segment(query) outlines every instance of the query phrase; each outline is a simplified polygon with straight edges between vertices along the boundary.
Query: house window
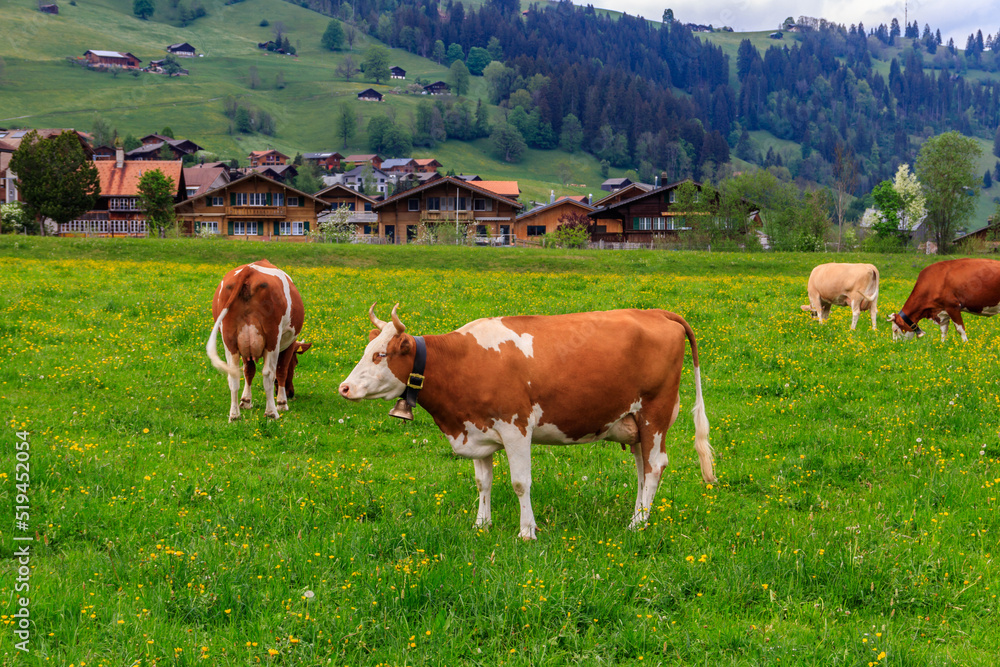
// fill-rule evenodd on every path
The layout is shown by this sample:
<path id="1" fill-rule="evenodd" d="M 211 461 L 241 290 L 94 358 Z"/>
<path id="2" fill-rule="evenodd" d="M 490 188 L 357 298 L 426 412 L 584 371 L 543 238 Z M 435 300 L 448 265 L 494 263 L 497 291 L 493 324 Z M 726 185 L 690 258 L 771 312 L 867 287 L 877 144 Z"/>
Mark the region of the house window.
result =
<path id="1" fill-rule="evenodd" d="M 351 212 L 355 212 L 355 202 L 347 202 L 346 205 L 347 209 Z"/>
<path id="2" fill-rule="evenodd" d="M 300 221 L 295 221 L 291 223 L 292 225 L 292 235 L 304 235 L 304 222 Z"/>
<path id="3" fill-rule="evenodd" d="M 427 211 L 440 211 L 441 198 L 437 197 L 427 197 Z"/>
<path id="4" fill-rule="evenodd" d="M 677 230 L 684 229 L 686 221 L 685 217 L 672 217 L 667 220 L 667 225 L 666 229 L 673 230 Z"/>
<path id="5" fill-rule="evenodd" d="M 527 236 L 531 237 L 536 236 L 544 236 L 546 233 L 546 227 L 543 225 L 528 225 L 527 228 Z"/>
<path id="6" fill-rule="evenodd" d="M 364 234 L 367 235 L 372 235 L 376 233 L 377 229 L 371 225 L 366 224 L 365 226 L 364 224 Z"/>
<path id="7" fill-rule="evenodd" d="M 676 190 L 670 190 L 668 194 L 668 200 L 667 198 L 668 203 L 675 203 L 676 201 Z"/>
<path id="8" fill-rule="evenodd" d="M 236 196 L 236 205 L 243 206 L 247 205 L 248 201 L 248 197 L 247 193 L 241 193 L 236 193 L 235 198 Z"/>
<path id="9" fill-rule="evenodd" d="M 249 199 L 248 205 L 253 206 L 262 206 L 266 205 L 266 197 L 267 193 L 258 193 L 248 193 Z"/>
<path id="10" fill-rule="evenodd" d="M 294 207 L 299 206 L 299 197 L 297 196 L 289 196 L 288 199 L 288 206 L 290 207 Z"/>
<path id="11" fill-rule="evenodd" d="M 224 198 L 221 196 L 212 196 L 211 199 L 211 206 L 216 207 L 220 207 L 224 206 Z"/>
<path id="12" fill-rule="evenodd" d="M 198 187 L 189 187 L 187 188 L 186 189 L 186 196 L 189 198 L 194 197 L 198 190 Z"/>
<path id="13" fill-rule="evenodd" d="M 469 198 L 465 197 L 458 197 L 458 206 L 457 210 L 461 211 L 465 211 L 469 210 Z"/>
<path id="14" fill-rule="evenodd" d="M 248 222 L 238 221 L 234 223 L 234 235 L 257 235 L 257 227 L 258 223 L 255 221 Z"/>
<path id="15" fill-rule="evenodd" d="M 408 198 L 408 208 L 407 210 L 412 212 L 420 210 L 420 202 L 419 198 Z M 370 211 L 370 204 L 366 203 L 366 211 Z"/>
<path id="16" fill-rule="evenodd" d="M 109 210 L 116 211 L 131 211 L 138 210 L 136 200 L 136 198 L 129 198 L 118 197 L 114 198 L 111 198 L 109 202 Z"/>
<path id="17" fill-rule="evenodd" d="M 652 230 L 652 219 L 647 217 L 633 217 L 633 230 L 641 231 Z"/>
<path id="18" fill-rule="evenodd" d="M 372 212 L 372 203 L 370 202 L 365 202 L 364 205 L 364 211 L 367 212 Z M 419 209 L 419 200 L 417 200 L 418 211 Z"/>
<path id="19" fill-rule="evenodd" d="M 285 194 L 281 192 L 274 194 L 273 199 L 273 205 L 278 206 L 284 206 Z"/>
<path id="20" fill-rule="evenodd" d="M 284 236 L 291 234 L 291 222 L 287 221 L 279 221 L 279 235 Z"/>
<path id="21" fill-rule="evenodd" d="M 666 230 L 666 219 L 662 217 L 652 218 L 652 230 Z"/>
<path id="22" fill-rule="evenodd" d="M 473 200 L 473 211 L 492 211 L 492 201 L 487 199 L 482 199 L 478 198 Z"/>
<path id="23" fill-rule="evenodd" d="M 201 229 L 203 233 L 214 234 L 219 234 L 219 221 L 203 221 L 200 225 Z"/>

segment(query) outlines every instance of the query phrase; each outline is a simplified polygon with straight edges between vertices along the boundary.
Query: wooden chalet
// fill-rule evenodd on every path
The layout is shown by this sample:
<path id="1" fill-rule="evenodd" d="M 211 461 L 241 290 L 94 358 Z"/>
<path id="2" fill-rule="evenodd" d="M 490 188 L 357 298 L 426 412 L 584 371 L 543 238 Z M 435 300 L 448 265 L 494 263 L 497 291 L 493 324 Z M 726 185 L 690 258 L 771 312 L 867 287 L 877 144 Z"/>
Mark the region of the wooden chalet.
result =
<path id="1" fill-rule="evenodd" d="M 274 149 L 263 151 L 252 151 L 249 155 L 249 164 L 251 168 L 262 166 L 283 165 L 287 163 L 289 156 L 282 154 Z"/>
<path id="2" fill-rule="evenodd" d="M 360 101 L 370 101 L 379 102 L 383 101 L 383 94 L 371 88 L 362 91 L 357 94 L 357 99 Z"/>
<path id="3" fill-rule="evenodd" d="M 629 178 L 625 177 L 626 178 L 607 178 L 601 185 L 601 190 L 612 192 L 623 188 L 634 183 Z"/>
<path id="4" fill-rule="evenodd" d="M 423 173 L 432 173 L 438 171 L 442 166 L 440 162 L 433 158 L 415 158 L 414 160 L 416 164 L 416 171 Z"/>
<path id="5" fill-rule="evenodd" d="M 386 242 L 400 244 L 413 242 L 419 239 L 423 228 L 444 224 L 457 226 L 465 237 L 475 237 L 478 243 L 497 245 L 509 245 L 514 242 L 513 229 L 516 215 L 523 207 L 519 202 L 481 187 L 479 183 L 471 183 L 452 177 L 443 177 L 397 194 L 375 204 L 372 209 L 378 214 L 378 236 Z"/>
<path id="6" fill-rule="evenodd" d="M 592 241 L 598 241 L 649 244 L 655 239 L 665 239 L 676 238 L 682 232 L 691 229 L 694 217 L 712 215 L 703 211 L 680 210 L 677 206 L 678 189 L 687 182 L 693 184 L 700 194 L 703 185 L 690 179 L 685 180 L 639 193 L 631 197 L 608 202 L 608 197 L 594 204 L 595 208 L 589 215 L 593 220 Z M 747 215 L 753 215 L 756 211 L 751 212 L 753 205 L 747 203 Z"/>
<path id="7" fill-rule="evenodd" d="M 123 149 L 117 148 L 115 159 L 94 161 L 100 180 L 100 196 L 95 208 L 76 219 L 59 225 L 55 234 L 63 236 L 93 235 L 104 236 L 146 236 L 148 232 L 144 213 L 139 206 L 139 184 L 143 175 L 150 171 L 159 171 L 174 182 L 174 201 L 183 201 L 187 192 L 181 161 L 126 161 Z"/>
<path id="8" fill-rule="evenodd" d="M 130 160 L 161 160 L 165 145 L 175 159 L 181 159 L 185 156 L 193 154 L 203 149 L 201 146 L 190 140 L 184 139 L 175 139 L 162 135 L 152 134 L 141 138 L 142 145 L 127 152 L 126 158 Z"/>
<path id="9" fill-rule="evenodd" d="M 424 86 L 423 94 L 434 95 L 447 95 L 450 91 L 448 84 L 442 81 L 438 81 Z"/>
<path id="10" fill-rule="evenodd" d="M 8 203 L 21 200 L 17 187 L 16 175 L 9 170 L 9 162 L 14 153 L 20 146 L 22 142 L 33 131 L 37 133 L 40 138 L 47 139 L 55 137 L 65 132 L 74 132 L 87 159 L 93 159 L 94 155 L 88 134 L 71 129 L 58 129 L 47 128 L 43 129 L 31 130 L 26 129 L 12 130 L 0 129 L 0 202 Z"/>
<path id="11" fill-rule="evenodd" d="M 93 147 L 93 160 L 106 160 L 115 159 L 116 155 L 116 147 L 105 145 Z"/>
<path id="12" fill-rule="evenodd" d="M 198 165 L 191 167 L 183 168 L 186 187 L 186 192 L 185 200 L 221 187 L 231 181 L 228 169 L 219 166 Z"/>
<path id="13" fill-rule="evenodd" d="M 171 54 L 180 57 L 195 57 L 196 53 L 196 48 L 185 42 L 183 43 L 173 44 L 166 46 L 166 51 Z"/>
<path id="14" fill-rule="evenodd" d="M 341 183 L 337 183 L 316 193 L 315 196 L 328 204 L 329 210 L 328 214 L 321 214 L 320 219 L 341 207 L 345 207 L 350 211 L 348 222 L 356 226 L 356 235 L 370 237 L 378 235 L 378 214 L 374 211 L 374 207 L 377 202 L 375 198 L 360 193 Z"/>
<path id="15" fill-rule="evenodd" d="M 383 161 L 379 168 L 386 173 L 393 175 L 403 175 L 413 173 L 417 171 L 417 162 L 411 158 L 394 158 Z"/>
<path id="16" fill-rule="evenodd" d="M 341 163 L 345 157 L 338 152 L 329 152 L 307 153 L 303 154 L 303 161 L 314 164 L 325 171 L 339 171 L 341 168 Z"/>
<path id="17" fill-rule="evenodd" d="M 570 197 L 563 197 L 548 204 L 537 207 L 516 217 L 514 228 L 514 235 L 519 240 L 527 242 L 540 242 L 545 235 L 554 231 L 559 227 L 561 219 L 570 215 L 586 216 L 595 210 L 594 206 Z"/>
<path id="18" fill-rule="evenodd" d="M 649 191 L 653 187 L 646 184 L 638 183 L 632 183 L 616 190 L 598 200 L 591 203 L 597 208 L 610 206 L 610 205 L 639 195 Z"/>
<path id="19" fill-rule="evenodd" d="M 212 233 L 225 238 L 272 241 L 277 240 L 302 242 L 308 239 L 307 234 L 316 227 L 317 216 L 329 207 L 325 201 L 255 172 L 176 204 L 175 211 L 184 234 Z"/>
<path id="20" fill-rule="evenodd" d="M 367 166 L 362 164 L 342 174 L 336 176 L 337 182 L 342 183 L 355 190 L 359 191 L 365 186 L 364 179 Z M 377 168 L 371 168 L 370 183 L 375 189 L 378 194 L 385 195 L 388 191 L 389 185 L 395 181 L 395 177 Z M 374 195 L 373 191 L 366 194 Z"/>
<path id="21" fill-rule="evenodd" d="M 402 68 L 398 66 L 394 66 L 390 68 L 390 79 L 406 79 L 406 71 Z"/>
<path id="22" fill-rule="evenodd" d="M 355 166 L 371 165 L 374 169 L 380 169 L 383 163 L 383 159 L 377 154 L 352 154 L 343 158 L 343 163 L 349 163 Z"/>
<path id="23" fill-rule="evenodd" d="M 124 52 L 97 50 L 88 50 L 84 54 L 89 66 L 119 67 L 130 69 L 138 69 L 142 60 L 130 53 Z"/>
<path id="24" fill-rule="evenodd" d="M 240 170 L 244 174 L 254 172 L 259 173 L 273 180 L 283 183 L 285 183 L 295 178 L 298 174 L 297 167 L 291 164 L 286 164 L 282 165 L 270 165 L 246 168 Z"/>

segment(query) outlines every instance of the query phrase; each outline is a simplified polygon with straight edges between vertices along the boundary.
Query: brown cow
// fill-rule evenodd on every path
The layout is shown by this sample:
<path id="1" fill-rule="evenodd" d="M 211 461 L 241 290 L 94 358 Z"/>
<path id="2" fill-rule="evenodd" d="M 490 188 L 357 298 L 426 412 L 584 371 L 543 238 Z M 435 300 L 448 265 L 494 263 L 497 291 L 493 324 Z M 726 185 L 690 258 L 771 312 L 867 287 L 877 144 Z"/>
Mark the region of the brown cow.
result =
<path id="1" fill-rule="evenodd" d="M 1000 312 L 1000 261 L 985 259 L 966 258 L 937 262 L 928 266 L 921 271 L 911 293 L 899 313 L 889 316 L 892 327 L 894 340 L 918 337 L 925 335 L 918 325 L 920 319 L 929 318 L 935 320 L 941 328 L 941 341 L 945 340 L 949 321 L 953 321 L 964 342 L 968 341 L 961 312 L 990 317 Z"/>
<path id="2" fill-rule="evenodd" d="M 400 397 L 405 391 L 408 404 L 418 403 L 427 410 L 449 441 L 455 454 L 473 459 L 480 501 L 475 526 L 490 525 L 494 452 L 506 450 L 514 490 L 520 501 L 520 537 L 534 540 L 536 526 L 530 500 L 532 444 L 569 444 L 608 440 L 630 446 L 636 462 L 638 485 L 631 529 L 645 525 L 667 460 L 665 434 L 677 417 L 685 337 L 690 343 L 694 367 L 695 397 L 694 407 L 695 443 L 704 482 L 715 482 L 707 419 L 702 394 L 697 347 L 693 331 L 680 315 L 660 310 L 625 310 L 546 316 L 495 317 L 476 320 L 449 334 L 422 337 L 407 335 L 394 306 L 389 324 L 376 318 L 373 305 L 368 314 L 375 327 L 362 358 L 340 387 L 340 395 L 350 400 Z"/>
<path id="3" fill-rule="evenodd" d="M 231 394 L 230 421 L 239 419 L 241 407 L 249 409 L 252 405 L 250 383 L 256 370 L 256 361 L 261 358 L 263 367 L 263 383 L 266 402 L 265 415 L 276 420 L 279 416 L 278 410 L 287 410 L 288 389 L 294 392 L 291 382 L 297 353 L 301 354 L 312 345 L 295 340 L 304 321 L 304 308 L 299 294 L 291 278 L 265 259 L 237 268 L 227 273 L 215 292 L 212 309 L 215 322 L 207 344 L 207 353 L 214 367 L 228 375 Z M 236 359 L 242 360 L 245 383 L 242 398 L 237 402 L 240 372 Z M 217 335 L 221 331 L 227 360 L 222 362 L 217 353 Z M 278 386 L 277 402 L 274 396 L 275 381 Z"/>
<path id="4" fill-rule="evenodd" d="M 807 287 L 810 304 L 801 306 L 802 310 L 813 313 L 821 324 L 829 317 L 831 305 L 850 306 L 852 310 L 851 330 L 855 330 L 861 312 L 870 311 L 873 331 L 876 329 L 878 295 L 879 291 L 879 271 L 873 264 L 828 263 L 816 266 L 811 272 Z"/>

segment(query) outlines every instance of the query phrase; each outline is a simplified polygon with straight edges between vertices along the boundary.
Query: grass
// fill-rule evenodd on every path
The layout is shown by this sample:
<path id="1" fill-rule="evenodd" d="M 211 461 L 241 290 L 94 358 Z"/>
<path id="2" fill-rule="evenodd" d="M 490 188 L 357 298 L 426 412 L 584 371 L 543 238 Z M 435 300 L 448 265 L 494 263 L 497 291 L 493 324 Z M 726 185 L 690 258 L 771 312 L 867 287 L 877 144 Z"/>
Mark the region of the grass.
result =
<path id="1" fill-rule="evenodd" d="M 874 261 L 882 271 L 882 315 L 899 308 L 928 257 L 780 255 L 243 244 L 223 241 L 0 238 L 6 269 L 0 294 L 0 400 L 7 451 L 0 477 L 3 497 L 15 496 L 14 432 L 30 432 L 32 654 L 15 653 L 11 631 L 15 560 L 0 560 L 0 655 L 4 664 L 117 665 L 593 664 L 994 665 L 999 657 L 991 621 L 997 611 L 997 485 L 1000 481 L 996 321 L 969 318 L 969 343 L 929 336 L 909 344 L 892 344 L 887 328 L 849 332 L 847 309 L 836 309 L 828 326 L 814 325 L 800 310 L 809 269 L 822 260 Z M 471 463 L 455 458 L 425 411 L 408 424 L 387 417 L 388 403 L 347 404 L 335 392 L 367 341 L 367 305 L 400 301 L 400 315 L 413 333 L 442 333 L 483 315 L 663 306 L 685 315 L 698 337 L 719 485 L 701 485 L 687 410 L 694 400 L 689 360 L 682 381 L 682 414 L 669 437 L 671 461 L 646 530 L 626 531 L 636 483 L 631 457 L 610 444 L 534 448 L 533 498 L 539 541 L 517 541 L 518 512 L 504 457 L 497 461 L 493 528 L 473 530 L 476 496 Z M 259 401 L 238 423 L 227 423 L 228 392 L 204 354 L 212 290 L 226 269 L 263 254 L 293 275 L 307 305 L 304 338 L 315 343 L 298 367 L 292 410 L 275 423 L 265 419 Z M 4 528 L 3 555 L 10 556 L 14 543 Z"/>

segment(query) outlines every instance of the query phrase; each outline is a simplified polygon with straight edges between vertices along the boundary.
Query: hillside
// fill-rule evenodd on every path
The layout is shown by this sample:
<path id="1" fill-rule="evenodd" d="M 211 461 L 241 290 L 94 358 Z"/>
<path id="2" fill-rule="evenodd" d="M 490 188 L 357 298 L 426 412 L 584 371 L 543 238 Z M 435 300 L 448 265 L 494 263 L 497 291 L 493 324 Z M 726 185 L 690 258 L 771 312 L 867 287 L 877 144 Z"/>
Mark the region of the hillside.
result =
<path id="1" fill-rule="evenodd" d="M 347 83 L 335 75 L 335 69 L 348 53 L 358 62 L 375 39 L 360 33 L 352 49 L 336 53 L 321 49 L 320 38 L 329 20 L 297 5 L 273 0 L 248 0 L 231 6 L 217 0 L 204 2 L 208 15 L 183 28 L 155 20 L 142 21 L 132 16 L 129 0 L 78 0 L 76 7 L 64 2 L 57 17 L 40 13 L 32 0 L 16 0 L 3 12 L 7 38 L 0 40 L 0 56 L 6 64 L 0 75 L 0 127 L 74 127 L 88 132 L 97 116 L 108 120 L 121 136 L 146 134 L 169 126 L 178 137 L 192 138 L 218 157 L 245 159 L 249 151 L 272 147 L 289 154 L 334 149 L 344 152 L 367 152 L 366 122 L 375 114 L 395 115 L 397 121 L 409 123 L 421 96 L 388 94 L 395 86 L 376 85 L 358 77 Z M 529 151 L 520 165 L 501 164 L 488 155 L 486 144 L 449 141 L 434 149 L 414 149 L 416 157 L 436 156 L 447 168 L 480 174 L 487 178 L 519 180 L 526 199 L 547 200 L 550 189 L 573 194 L 595 193 L 602 179 L 597 160 L 586 154 L 569 155 L 558 151 Z M 68 64 L 65 59 L 95 49 L 130 51 L 144 61 L 163 58 L 167 44 L 187 41 L 205 56 L 181 61 L 192 73 L 182 78 L 147 74 L 137 77 L 89 71 Z M 231 94 L 274 115 L 277 129 L 275 136 L 229 134 L 230 122 L 223 112 L 222 99 Z M 399 49 L 391 49 L 392 61 L 407 70 L 408 82 L 418 77 L 428 81 L 447 78 L 447 68 Z M 345 101 L 359 114 L 359 129 L 345 150 L 334 132 L 333 110 Z M 272 27 L 280 21 L 285 25 L 298 57 L 279 55 L 256 48 L 258 43 L 272 38 Z M 572 183 L 587 183 L 586 187 L 563 187 L 554 165 L 563 159 L 573 165 Z M 356 101 L 356 92 L 372 86 L 387 96 L 381 105 Z M 482 77 L 473 77 L 469 99 L 485 97 Z M 261 85 L 253 90 L 248 82 L 250 67 L 256 67 Z M 286 85 L 280 91 L 274 85 L 280 72 Z M 263 18 L 271 25 L 259 26 Z"/>

